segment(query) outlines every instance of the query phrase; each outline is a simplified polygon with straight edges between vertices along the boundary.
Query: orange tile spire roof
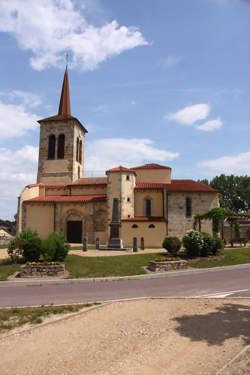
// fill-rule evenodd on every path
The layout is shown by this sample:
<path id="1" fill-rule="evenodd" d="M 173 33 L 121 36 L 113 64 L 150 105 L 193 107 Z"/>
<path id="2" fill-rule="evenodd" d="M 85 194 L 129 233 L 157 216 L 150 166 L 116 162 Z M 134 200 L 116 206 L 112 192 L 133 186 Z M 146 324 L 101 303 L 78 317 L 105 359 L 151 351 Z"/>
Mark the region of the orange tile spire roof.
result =
<path id="1" fill-rule="evenodd" d="M 60 103 L 59 105 L 58 116 L 69 117 L 71 117 L 70 98 L 69 87 L 69 83 L 68 70 L 66 65 L 66 67 L 64 77 L 61 94 Z"/>

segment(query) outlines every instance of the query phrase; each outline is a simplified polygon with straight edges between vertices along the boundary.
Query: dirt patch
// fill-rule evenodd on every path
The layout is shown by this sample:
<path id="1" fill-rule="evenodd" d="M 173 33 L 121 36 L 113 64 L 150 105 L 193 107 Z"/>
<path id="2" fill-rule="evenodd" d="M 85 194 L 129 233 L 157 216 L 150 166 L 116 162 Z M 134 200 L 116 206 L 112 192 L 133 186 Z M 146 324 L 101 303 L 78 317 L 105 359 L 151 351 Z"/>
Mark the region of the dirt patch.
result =
<path id="1" fill-rule="evenodd" d="M 227 300 L 194 300 L 171 300 L 147 300 L 109 304 L 98 309 L 83 313 L 82 315 L 28 332 L 5 338 L 0 343 L 1 367 L 1 375 L 8 374 L 63 374 L 110 375 L 184 375 L 215 374 L 221 368 L 245 346 L 250 344 L 250 300 L 243 299 Z M 243 360 L 242 367 L 244 371 L 246 365 Z M 224 373 L 228 375 L 233 373 Z"/>

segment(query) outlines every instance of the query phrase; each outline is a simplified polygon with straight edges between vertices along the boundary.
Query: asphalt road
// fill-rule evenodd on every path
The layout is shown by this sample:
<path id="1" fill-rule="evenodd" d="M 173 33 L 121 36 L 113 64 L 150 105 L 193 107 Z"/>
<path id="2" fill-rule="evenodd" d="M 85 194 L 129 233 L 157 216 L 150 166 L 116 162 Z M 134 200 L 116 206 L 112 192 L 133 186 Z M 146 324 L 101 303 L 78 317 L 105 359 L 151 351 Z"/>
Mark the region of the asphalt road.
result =
<path id="1" fill-rule="evenodd" d="M 4 282 L 0 283 L 0 307 L 15 306 L 32 306 L 52 304 L 83 303 L 97 301 L 105 301 L 117 299 L 123 299 L 143 297 L 217 297 L 250 297 L 250 264 L 241 266 L 219 269 L 207 270 L 201 270 L 171 274 L 162 277 L 129 279 L 93 281 L 80 280 L 78 281 L 63 280 L 58 282 L 48 282 L 44 281 L 35 283 L 25 282 L 14 283 Z"/>

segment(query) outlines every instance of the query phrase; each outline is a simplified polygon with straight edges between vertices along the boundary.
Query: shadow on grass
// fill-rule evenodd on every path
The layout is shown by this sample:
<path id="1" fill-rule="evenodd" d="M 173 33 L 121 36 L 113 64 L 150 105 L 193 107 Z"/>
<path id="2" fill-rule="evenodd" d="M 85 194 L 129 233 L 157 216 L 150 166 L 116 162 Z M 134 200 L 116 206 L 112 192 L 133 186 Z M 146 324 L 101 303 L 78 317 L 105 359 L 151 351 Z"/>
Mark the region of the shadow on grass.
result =
<path id="1" fill-rule="evenodd" d="M 228 339 L 241 337 L 246 345 L 250 345 L 250 306 L 239 304 L 226 303 L 226 304 L 217 308 L 216 311 L 201 315 L 184 315 L 175 319 L 174 319 L 178 324 L 176 331 L 182 336 L 190 338 L 193 341 L 205 341 L 209 345 L 222 345 Z"/>

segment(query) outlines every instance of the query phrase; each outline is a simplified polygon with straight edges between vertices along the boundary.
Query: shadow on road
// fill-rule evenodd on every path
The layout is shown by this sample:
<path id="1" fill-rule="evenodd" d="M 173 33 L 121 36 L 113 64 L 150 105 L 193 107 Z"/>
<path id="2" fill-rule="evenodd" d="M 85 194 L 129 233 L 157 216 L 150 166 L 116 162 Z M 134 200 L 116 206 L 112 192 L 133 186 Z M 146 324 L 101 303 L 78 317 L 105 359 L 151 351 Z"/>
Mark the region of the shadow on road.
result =
<path id="1" fill-rule="evenodd" d="M 208 343 L 208 345 L 222 345 L 227 339 L 241 337 L 244 341 L 246 345 L 250 345 L 250 307 L 245 305 L 228 303 L 217 308 L 216 311 L 201 315 L 184 315 L 174 319 L 178 324 L 176 331 L 181 335 L 189 338 L 193 341 L 204 341 Z"/>

